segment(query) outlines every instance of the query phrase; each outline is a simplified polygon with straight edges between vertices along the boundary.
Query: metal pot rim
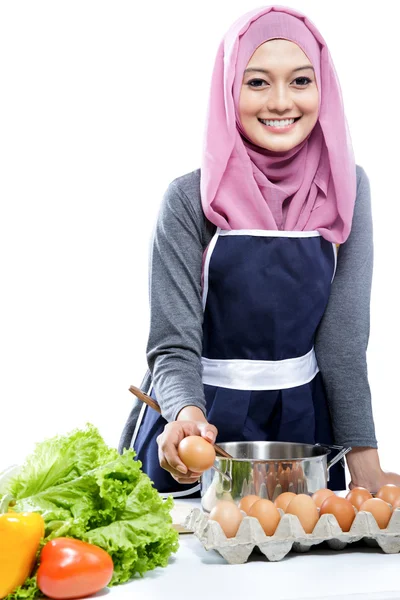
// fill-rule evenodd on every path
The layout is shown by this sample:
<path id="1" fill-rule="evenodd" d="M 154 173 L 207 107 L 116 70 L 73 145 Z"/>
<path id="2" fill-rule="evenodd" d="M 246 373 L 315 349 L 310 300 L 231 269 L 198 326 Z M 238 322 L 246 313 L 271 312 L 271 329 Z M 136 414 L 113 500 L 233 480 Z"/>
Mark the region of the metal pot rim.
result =
<path id="1" fill-rule="evenodd" d="M 267 447 L 272 445 L 285 447 L 292 446 L 296 446 L 303 449 L 303 450 L 313 452 L 313 455 L 307 456 L 290 456 L 271 458 L 234 457 L 230 459 L 218 456 L 216 457 L 218 461 L 226 460 L 238 462 L 266 463 L 300 461 L 305 460 L 317 460 L 331 453 L 331 449 L 330 447 L 317 444 L 314 445 L 310 444 L 286 442 L 273 442 L 269 441 L 251 442 L 242 441 L 244 442 L 223 442 L 219 443 L 220 447 L 230 453 L 232 452 L 232 448 L 240 444 L 244 444 L 248 445 L 255 444 L 265 446 Z"/>

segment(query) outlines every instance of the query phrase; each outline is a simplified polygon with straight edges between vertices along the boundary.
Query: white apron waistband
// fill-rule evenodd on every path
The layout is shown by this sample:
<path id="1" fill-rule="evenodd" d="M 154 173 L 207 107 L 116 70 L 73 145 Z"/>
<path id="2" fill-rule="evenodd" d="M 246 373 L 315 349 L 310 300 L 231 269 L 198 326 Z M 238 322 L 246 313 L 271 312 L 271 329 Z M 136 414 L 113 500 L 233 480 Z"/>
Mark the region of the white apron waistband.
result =
<path id="1" fill-rule="evenodd" d="M 203 374 L 202 380 L 204 384 L 232 389 L 247 390 L 268 390 L 287 389 L 305 384 L 312 380 L 319 371 L 314 349 L 313 347 L 306 355 L 299 357 L 277 361 L 251 360 L 232 359 L 226 360 L 202 358 Z"/>

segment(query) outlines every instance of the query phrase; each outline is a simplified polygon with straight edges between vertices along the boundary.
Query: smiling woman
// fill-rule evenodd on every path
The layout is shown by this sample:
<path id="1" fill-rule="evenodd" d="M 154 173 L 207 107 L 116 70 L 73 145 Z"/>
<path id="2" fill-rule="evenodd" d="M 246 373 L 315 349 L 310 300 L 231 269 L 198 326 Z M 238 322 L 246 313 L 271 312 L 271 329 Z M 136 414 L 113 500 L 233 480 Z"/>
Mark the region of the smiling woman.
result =
<path id="1" fill-rule="evenodd" d="M 176 450 L 182 438 L 198 434 L 211 441 L 273 441 L 346 446 L 351 485 L 365 486 L 373 492 L 388 482 L 400 484 L 400 476 L 380 469 L 366 362 L 369 331 L 369 307 L 372 272 L 372 228 L 369 180 L 363 168 L 355 161 L 339 83 L 326 42 L 314 24 L 303 14 L 288 7 L 270 6 L 247 13 L 233 24 L 219 46 L 212 76 L 201 169 L 179 177 L 167 189 L 154 233 L 150 271 L 151 326 L 147 351 L 149 370 L 142 387 L 160 404 L 162 416 L 149 407 L 133 408 L 121 438 L 120 449 L 131 445 L 160 492 L 181 496 L 198 492 L 198 474 L 185 468 Z M 329 488 L 338 491 L 345 488 L 344 464 L 337 462 L 330 470 Z"/>
<path id="2" fill-rule="evenodd" d="M 275 39 L 260 45 L 252 56 L 244 73 L 243 83 L 240 91 L 239 116 L 244 135 L 250 141 L 260 147 L 273 151 L 285 151 L 302 142 L 310 133 L 318 120 L 319 94 L 312 65 L 308 64 L 308 58 L 298 45 L 288 40 Z"/>

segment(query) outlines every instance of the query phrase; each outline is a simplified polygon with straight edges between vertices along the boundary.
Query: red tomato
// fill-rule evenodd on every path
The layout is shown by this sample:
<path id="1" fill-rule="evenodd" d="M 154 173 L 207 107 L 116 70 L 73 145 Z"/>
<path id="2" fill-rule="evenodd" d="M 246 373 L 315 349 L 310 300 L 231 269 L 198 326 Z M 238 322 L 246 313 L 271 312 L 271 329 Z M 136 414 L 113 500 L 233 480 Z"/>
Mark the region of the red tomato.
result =
<path id="1" fill-rule="evenodd" d="M 61 537 L 50 541 L 43 548 L 40 559 L 40 564 L 37 574 L 37 583 L 40 590 L 49 598 L 62 600 L 80 598 L 93 594 L 104 588 L 111 580 L 113 572 L 113 561 L 107 552 L 97 546 L 75 539 Z"/>

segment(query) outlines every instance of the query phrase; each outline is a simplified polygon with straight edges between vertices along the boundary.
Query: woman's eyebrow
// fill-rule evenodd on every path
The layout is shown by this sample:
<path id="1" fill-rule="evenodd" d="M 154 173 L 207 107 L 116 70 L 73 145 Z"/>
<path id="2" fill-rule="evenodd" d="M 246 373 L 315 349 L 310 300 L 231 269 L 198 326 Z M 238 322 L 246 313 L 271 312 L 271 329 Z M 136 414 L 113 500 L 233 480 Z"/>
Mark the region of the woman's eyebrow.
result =
<path id="1" fill-rule="evenodd" d="M 249 68 L 244 71 L 244 73 L 255 72 L 262 72 L 268 75 L 271 73 L 268 70 L 260 68 L 258 68 L 252 67 L 254 68 Z M 305 65 L 307 66 L 298 67 L 292 70 L 292 72 L 294 72 L 306 69 L 310 69 L 314 71 L 314 68 L 310 65 Z"/>

